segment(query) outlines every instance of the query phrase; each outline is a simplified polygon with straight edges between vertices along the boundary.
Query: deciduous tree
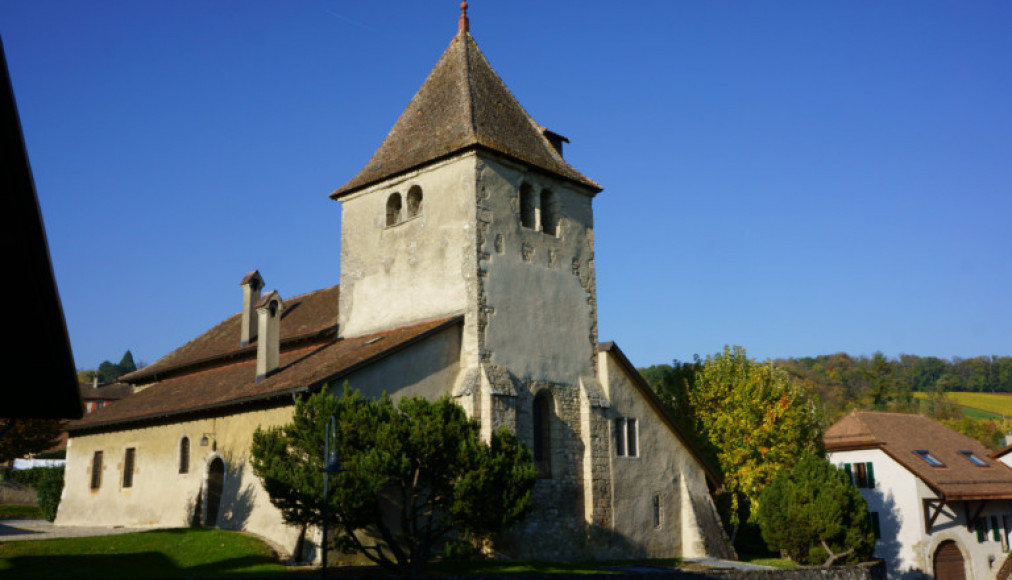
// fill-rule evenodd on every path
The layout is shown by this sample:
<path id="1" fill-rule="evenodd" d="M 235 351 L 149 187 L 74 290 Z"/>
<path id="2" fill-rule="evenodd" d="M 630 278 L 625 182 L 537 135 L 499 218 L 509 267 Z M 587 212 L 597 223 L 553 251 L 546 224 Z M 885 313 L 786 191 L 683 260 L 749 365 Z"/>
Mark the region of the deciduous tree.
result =
<path id="1" fill-rule="evenodd" d="M 729 523 L 736 528 L 739 523 L 743 499 L 751 505 L 750 522 L 760 502 L 760 493 L 782 467 L 791 467 L 800 455 L 821 450 L 822 420 L 818 406 L 805 390 L 790 379 L 787 373 L 773 366 L 772 362 L 759 363 L 748 358 L 743 347 L 725 347 L 723 353 L 707 357 L 689 394 L 692 419 L 696 430 L 718 460 L 724 480 L 724 493 L 730 497 Z"/>
<path id="2" fill-rule="evenodd" d="M 58 419 L 17 419 L 11 428 L 0 439 L 0 463 L 6 463 L 33 453 L 39 453 L 55 446 L 59 441 L 60 434 L 62 430 L 62 421 Z M 0 431 L 4 431 L 12 419 L 0 419 Z"/>

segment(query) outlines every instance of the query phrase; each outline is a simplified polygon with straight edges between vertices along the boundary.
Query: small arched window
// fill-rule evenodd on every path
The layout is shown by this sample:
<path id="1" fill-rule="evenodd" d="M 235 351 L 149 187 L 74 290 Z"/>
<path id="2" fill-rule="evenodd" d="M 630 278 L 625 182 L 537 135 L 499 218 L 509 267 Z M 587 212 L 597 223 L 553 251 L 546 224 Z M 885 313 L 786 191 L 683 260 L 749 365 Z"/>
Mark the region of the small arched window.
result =
<path id="1" fill-rule="evenodd" d="M 545 234 L 555 236 L 557 233 L 558 216 L 555 206 L 554 199 L 554 195 L 552 191 L 548 189 L 542 189 L 540 197 L 541 218 L 542 230 Z"/>
<path id="2" fill-rule="evenodd" d="M 536 210 L 534 193 L 530 185 L 526 184 L 521 184 L 520 193 L 520 218 L 522 226 L 531 229 L 536 229 Z"/>
<path id="3" fill-rule="evenodd" d="M 183 436 L 180 440 L 179 453 L 179 468 L 178 472 L 181 474 L 185 474 L 189 472 L 190 452 L 190 441 L 187 436 Z"/>
<path id="4" fill-rule="evenodd" d="M 421 213 L 422 207 L 422 189 L 416 185 L 410 188 L 407 195 L 407 218 L 410 219 L 415 217 Z"/>
<path id="5" fill-rule="evenodd" d="M 401 195 L 396 192 L 389 196 L 386 205 L 386 223 L 387 227 L 395 225 L 401 221 L 401 212 L 402 206 Z"/>
<path id="6" fill-rule="evenodd" d="M 551 459 L 551 452 L 552 444 L 551 429 L 554 413 L 554 404 L 552 396 L 549 391 L 542 391 L 535 397 L 533 407 L 533 452 L 535 465 L 538 470 L 538 478 L 552 478 Z"/>

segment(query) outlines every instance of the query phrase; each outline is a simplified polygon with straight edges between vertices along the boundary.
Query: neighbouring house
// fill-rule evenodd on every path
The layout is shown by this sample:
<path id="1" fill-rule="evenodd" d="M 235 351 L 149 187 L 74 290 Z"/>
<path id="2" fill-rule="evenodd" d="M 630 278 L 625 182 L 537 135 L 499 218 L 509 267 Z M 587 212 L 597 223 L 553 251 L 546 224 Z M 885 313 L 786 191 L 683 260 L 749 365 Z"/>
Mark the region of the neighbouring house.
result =
<path id="1" fill-rule="evenodd" d="M 1012 440 L 1012 435 L 1006 435 L 1006 443 L 1008 443 L 1004 448 L 993 454 L 994 458 L 1012 468 L 1012 443 L 1009 442 Z"/>
<path id="2" fill-rule="evenodd" d="M 133 394 L 134 389 L 133 385 L 122 383 L 115 383 L 104 385 L 98 385 L 97 381 L 92 383 L 79 383 L 79 389 L 80 397 L 86 414 L 93 412 L 108 405 L 116 402 Z"/>
<path id="3" fill-rule="evenodd" d="M 263 276 L 254 270 L 241 279 L 241 310 L 151 365 L 119 378 L 137 389 L 133 396 L 94 412 L 71 426 L 66 485 L 56 524 L 179 526 L 193 523 L 256 532 L 292 550 L 298 530 L 285 526 L 248 465 L 248 451 L 254 429 L 289 422 L 295 397 L 347 383 L 370 396 L 450 396 L 481 423 L 484 438 L 505 425 L 532 449 L 539 472 L 532 515 L 495 544 L 499 554 L 523 558 L 733 557 L 710 495 L 720 479 L 614 343 L 598 343 L 592 200 L 602 188 L 563 160 L 562 137 L 531 120 L 479 50 L 462 15 L 459 31 L 377 151 L 362 170 L 330 196 L 342 205 L 340 285 L 289 298 L 265 289 Z"/>
<path id="4" fill-rule="evenodd" d="M 848 472 L 868 503 L 871 522 L 876 534 L 875 556 L 885 560 L 890 578 L 911 578 L 932 576 L 938 579 L 1007 580 L 1012 572 L 1009 549 L 1012 532 L 1012 469 L 992 458 L 989 450 L 979 442 L 920 415 L 854 410 L 827 430 L 823 439 L 830 461 Z"/>

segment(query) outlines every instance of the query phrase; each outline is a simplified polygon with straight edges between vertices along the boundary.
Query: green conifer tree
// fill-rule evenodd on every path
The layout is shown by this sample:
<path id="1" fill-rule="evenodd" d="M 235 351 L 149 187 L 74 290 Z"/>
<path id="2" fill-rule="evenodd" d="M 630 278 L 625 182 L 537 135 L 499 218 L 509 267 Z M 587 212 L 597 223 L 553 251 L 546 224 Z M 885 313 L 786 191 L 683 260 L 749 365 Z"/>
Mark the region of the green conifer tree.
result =
<path id="1" fill-rule="evenodd" d="M 851 562 L 865 561 L 871 557 L 874 547 L 874 536 L 871 530 L 866 502 L 845 472 L 840 470 L 818 455 L 806 455 L 797 462 L 793 468 L 781 470 L 771 484 L 764 489 L 756 515 L 764 539 L 771 549 L 780 551 L 798 563 L 809 563 L 830 566 L 840 560 Z"/>

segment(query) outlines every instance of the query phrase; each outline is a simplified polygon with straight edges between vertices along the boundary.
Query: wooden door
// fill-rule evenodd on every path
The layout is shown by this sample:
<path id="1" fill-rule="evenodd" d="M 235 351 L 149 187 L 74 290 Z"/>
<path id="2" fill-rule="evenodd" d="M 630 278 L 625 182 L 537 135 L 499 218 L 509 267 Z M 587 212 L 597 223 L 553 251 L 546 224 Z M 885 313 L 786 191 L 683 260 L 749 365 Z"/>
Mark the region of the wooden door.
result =
<path id="1" fill-rule="evenodd" d="M 965 567 L 962 553 L 954 541 L 949 540 L 941 543 L 937 549 L 934 556 L 934 574 L 935 580 L 966 580 L 965 573 Z"/>

